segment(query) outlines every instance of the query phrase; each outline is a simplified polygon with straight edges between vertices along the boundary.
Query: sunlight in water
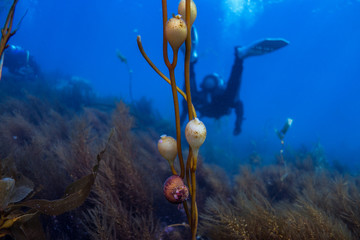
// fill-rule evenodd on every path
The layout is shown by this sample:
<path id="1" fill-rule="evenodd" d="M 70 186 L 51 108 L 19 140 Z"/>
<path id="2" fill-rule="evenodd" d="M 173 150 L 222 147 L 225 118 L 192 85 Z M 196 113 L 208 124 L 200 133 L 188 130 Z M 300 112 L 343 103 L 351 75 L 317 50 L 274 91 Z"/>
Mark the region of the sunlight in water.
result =
<path id="1" fill-rule="evenodd" d="M 257 17 L 263 12 L 264 6 L 263 0 L 224 0 L 223 3 L 223 14 L 224 12 L 223 18 L 225 29 L 232 27 L 243 27 L 247 28 L 252 26 L 256 21 Z"/>
<path id="2" fill-rule="evenodd" d="M 229 11 L 237 15 L 240 15 L 247 12 L 253 12 L 256 5 L 256 1 L 252 0 L 229 0 L 225 1 L 225 3 L 228 7 Z M 260 2 L 262 2 L 261 0 Z"/>
<path id="3" fill-rule="evenodd" d="M 275 6 L 285 1 L 286 0 L 223 0 L 222 3 L 222 10 L 223 14 L 221 20 L 223 24 L 223 28 L 224 34 L 229 33 L 231 29 L 236 29 L 238 30 L 251 28 L 256 22 L 266 9 L 272 5 Z M 233 33 L 231 36 L 237 38 L 240 36 L 233 36 Z M 226 36 L 227 38 L 230 36 Z"/>

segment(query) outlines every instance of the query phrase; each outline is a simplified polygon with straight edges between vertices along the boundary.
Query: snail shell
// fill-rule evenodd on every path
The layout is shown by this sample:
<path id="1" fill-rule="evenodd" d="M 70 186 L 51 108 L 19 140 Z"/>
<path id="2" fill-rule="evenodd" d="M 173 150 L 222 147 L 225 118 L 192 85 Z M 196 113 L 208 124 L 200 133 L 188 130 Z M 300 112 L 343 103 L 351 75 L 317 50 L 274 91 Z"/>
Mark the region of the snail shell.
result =
<path id="1" fill-rule="evenodd" d="M 173 51 L 178 51 L 179 47 L 183 44 L 187 36 L 187 27 L 185 21 L 180 17 L 182 16 L 178 15 L 168 20 L 165 27 L 165 35 L 167 40 L 173 49 Z"/>
<path id="2" fill-rule="evenodd" d="M 176 204 L 181 203 L 188 199 L 189 195 L 189 191 L 187 187 L 184 183 L 181 177 L 180 177 L 176 175 L 175 175 L 168 177 L 164 184 L 163 190 L 166 198 L 169 202 Z"/>
<path id="3" fill-rule="evenodd" d="M 175 139 L 170 136 L 164 135 L 163 134 L 158 142 L 158 149 L 160 153 L 165 159 L 169 161 L 170 164 L 174 164 L 173 163 L 177 155 L 177 143 Z"/>
<path id="4" fill-rule="evenodd" d="M 206 138 L 207 133 L 206 128 L 202 121 L 201 122 L 198 118 L 192 119 L 194 120 L 189 121 L 185 129 L 185 135 L 188 142 L 190 146 L 194 149 L 199 149 L 200 147 L 204 142 Z"/>
<path id="5" fill-rule="evenodd" d="M 193 0 L 191 0 L 190 5 L 190 24 L 192 25 L 194 22 L 197 16 L 197 9 L 195 4 Z M 181 0 L 178 6 L 178 12 L 182 17 L 185 21 L 186 17 L 186 2 L 185 0 Z"/>

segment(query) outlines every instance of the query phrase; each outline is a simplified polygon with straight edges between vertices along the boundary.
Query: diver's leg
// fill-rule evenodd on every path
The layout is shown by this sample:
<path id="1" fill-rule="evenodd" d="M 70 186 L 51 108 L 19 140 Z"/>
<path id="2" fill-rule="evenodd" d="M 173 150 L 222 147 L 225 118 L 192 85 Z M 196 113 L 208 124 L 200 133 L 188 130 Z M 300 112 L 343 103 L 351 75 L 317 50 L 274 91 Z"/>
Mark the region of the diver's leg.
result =
<path id="1" fill-rule="evenodd" d="M 244 113 L 243 109 L 243 105 L 242 101 L 239 100 L 235 102 L 234 107 L 236 116 L 235 127 L 233 133 L 235 135 L 237 135 L 241 133 L 241 129 L 243 118 L 243 113 Z"/>
<path id="2" fill-rule="evenodd" d="M 225 96 L 224 96 L 227 101 L 229 101 L 229 104 L 233 103 L 238 97 L 239 92 L 241 84 L 241 80 L 243 69 L 243 59 L 239 58 L 236 54 L 237 50 L 237 47 L 235 47 L 235 59 L 227 85 L 225 91 Z"/>

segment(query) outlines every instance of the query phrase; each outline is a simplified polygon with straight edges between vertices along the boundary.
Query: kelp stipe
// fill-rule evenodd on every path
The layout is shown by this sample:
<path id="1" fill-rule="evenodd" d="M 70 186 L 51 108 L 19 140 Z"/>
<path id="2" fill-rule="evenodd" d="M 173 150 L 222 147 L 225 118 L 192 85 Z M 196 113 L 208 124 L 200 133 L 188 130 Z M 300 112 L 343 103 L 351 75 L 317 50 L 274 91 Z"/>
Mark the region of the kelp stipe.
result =
<path id="1" fill-rule="evenodd" d="M 10 7 L 6 20 L 2 29 L 1 30 L 0 50 L 0 79 L 1 81 L 3 63 L 4 59 L 4 50 L 9 46 L 8 42 L 13 35 L 15 35 L 16 31 L 17 31 L 20 24 L 25 15 L 22 17 L 15 30 L 13 30 L 13 23 L 16 6 L 18 2 L 18 0 L 14 0 L 11 7 Z"/>
<path id="2" fill-rule="evenodd" d="M 190 83 L 190 76 L 189 72 L 190 66 L 191 40 L 191 27 L 195 19 L 196 19 L 197 11 L 195 3 L 191 0 L 182 0 L 178 7 L 178 12 L 184 16 L 178 15 L 168 20 L 167 17 L 167 0 L 162 0 L 163 28 L 163 55 L 165 63 L 169 71 L 170 80 L 155 66 L 148 57 L 143 49 L 140 36 L 137 39 L 139 49 L 145 59 L 158 74 L 171 85 L 172 94 L 173 96 L 175 117 L 176 135 L 177 151 L 180 167 L 180 172 L 179 176 L 182 180 L 185 178 L 189 187 L 191 198 L 191 205 L 190 210 L 185 199 L 182 201 L 186 213 L 191 230 L 192 235 L 192 239 L 196 239 L 198 220 L 198 212 L 196 202 L 196 179 L 197 157 L 198 149 L 206 138 L 206 130 L 201 121 L 195 120 L 197 122 L 202 124 L 202 129 L 204 132 L 200 134 L 203 139 L 200 145 L 196 146 L 191 144 L 191 140 L 187 139 L 190 146 L 187 160 L 185 165 L 182 153 L 179 105 L 178 101 L 177 92 L 178 92 L 187 100 L 188 106 L 189 121 L 192 122 L 194 118 L 196 119 L 196 112 L 191 102 Z M 178 56 L 178 50 L 185 40 L 185 47 L 186 45 L 184 70 L 186 93 L 181 91 L 176 84 L 175 77 L 175 68 L 177 64 Z M 173 59 L 170 63 L 168 56 L 168 42 L 173 49 Z M 173 175 L 177 174 L 170 161 L 170 164 Z M 181 18 L 185 16 L 185 20 Z M 189 131 L 193 133 L 195 131 Z"/>

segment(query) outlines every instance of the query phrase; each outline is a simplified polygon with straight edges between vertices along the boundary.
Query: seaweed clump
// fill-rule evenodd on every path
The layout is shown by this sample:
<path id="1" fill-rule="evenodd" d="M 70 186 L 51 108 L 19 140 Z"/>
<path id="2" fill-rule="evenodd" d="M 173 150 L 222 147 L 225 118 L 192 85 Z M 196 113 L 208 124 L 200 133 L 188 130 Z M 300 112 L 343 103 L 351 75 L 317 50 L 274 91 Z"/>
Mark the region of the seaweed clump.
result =
<path id="1" fill-rule="evenodd" d="M 312 153 L 299 152 L 299 156 L 287 159 L 288 165 L 287 170 L 281 165 L 262 166 L 252 170 L 248 167 L 242 167 L 240 172 L 235 179 L 231 198 L 221 195 L 208 198 L 204 208 L 204 212 L 200 217 L 200 232 L 209 239 L 359 239 L 360 221 L 359 205 L 360 201 L 360 194 L 359 177 L 341 174 L 328 168 L 297 168 L 309 162 L 316 163 L 319 157 Z M 290 174 L 283 178 L 285 170 Z"/>
<path id="2" fill-rule="evenodd" d="M 81 108 L 74 107 L 72 101 L 61 101 L 65 96 L 63 91 L 52 85 L 50 79 L 38 79 L 31 81 L 15 78 L 10 75 L 5 75 L 0 82 L 0 119 L 2 123 L 0 127 L 0 141 L 1 212 L 0 230 L 1 236 L 10 235 L 18 239 L 25 236 L 30 239 L 42 239 L 57 235 L 69 235 L 76 238 L 83 238 L 87 233 L 78 229 L 80 219 L 75 211 L 68 212 L 78 207 L 83 203 L 89 194 L 97 172 L 99 158 L 96 159 L 97 153 L 101 152 L 111 127 L 102 128 L 96 125 L 105 113 L 95 109 L 85 107 L 87 103 L 81 96 L 70 96 L 80 99 Z M 69 170 L 75 161 L 85 162 L 84 155 L 88 164 L 74 175 Z M 91 151 L 87 151 L 79 142 L 83 142 L 89 149 L 88 144 L 97 144 Z M 101 128 L 102 132 L 99 138 L 89 140 L 84 138 L 98 134 Z M 89 134 L 78 135 L 74 133 L 83 133 L 89 129 Z M 40 213 L 53 217 L 40 216 Z M 89 125 L 93 125 L 94 127 L 90 129 Z"/>
<path id="3" fill-rule="evenodd" d="M 93 239 L 154 239 L 158 231 L 159 224 L 153 214 L 153 207 L 152 186 L 148 186 L 149 181 L 148 177 L 139 166 L 142 165 L 146 167 L 147 156 L 137 150 L 137 140 L 130 131 L 133 126 L 133 119 L 129 114 L 129 108 L 123 103 L 118 104 L 114 113 L 112 123 L 116 130 L 109 147 L 109 154 L 104 163 L 100 173 L 99 179 L 95 184 L 95 188 L 90 200 L 95 206 L 85 212 L 86 227 Z"/>

